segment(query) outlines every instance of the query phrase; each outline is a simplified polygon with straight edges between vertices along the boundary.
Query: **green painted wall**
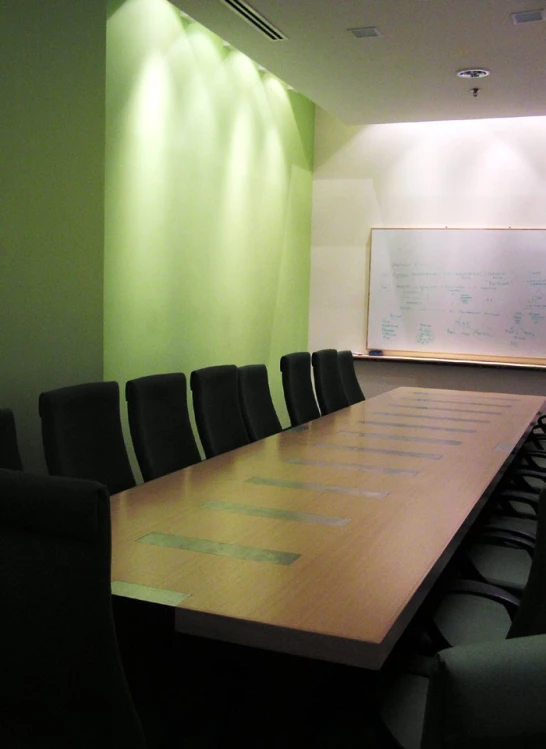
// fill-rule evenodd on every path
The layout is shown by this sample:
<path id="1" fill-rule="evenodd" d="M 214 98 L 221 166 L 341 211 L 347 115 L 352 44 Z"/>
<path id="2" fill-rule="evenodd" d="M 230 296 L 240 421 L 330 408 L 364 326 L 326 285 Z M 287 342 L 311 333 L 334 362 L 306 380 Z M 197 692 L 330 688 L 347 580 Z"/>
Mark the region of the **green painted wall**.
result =
<path id="1" fill-rule="evenodd" d="M 196 24 L 183 24 L 175 8 L 162 0 L 93 1 L 85 0 L 4 0 L 0 5 L 0 46 L 2 50 L 0 138 L 2 199 L 0 203 L 0 405 L 14 408 L 26 468 L 44 470 L 37 403 L 40 391 L 104 377 L 124 380 L 151 372 L 190 369 L 215 363 L 262 361 L 269 365 L 276 403 L 284 418 L 277 359 L 286 351 L 307 347 L 313 106 L 301 96 L 289 93 L 272 77 L 261 78 L 253 63 L 238 53 L 227 53 L 217 38 Z"/>
<path id="2" fill-rule="evenodd" d="M 267 363 L 275 402 L 286 424 L 278 360 L 284 352 L 307 349 L 314 107 L 306 98 L 289 91 L 271 75 L 262 76 L 253 62 L 238 52 L 225 50 L 220 39 L 197 24 L 184 22 L 175 8 L 162 0 L 113 1 L 107 26 L 106 232 L 105 253 L 105 377 L 124 381 L 136 376 L 169 371 L 185 371 L 220 363 Z"/>
<path id="3" fill-rule="evenodd" d="M 41 390 L 103 377 L 104 136 L 105 92 L 105 4 L 88 0 L 3 0 L 0 4 L 0 47 L 2 54 L 0 77 L 0 181 L 1 187 L 0 214 L 0 406 L 9 406 L 15 410 L 24 462 L 28 469 L 44 470 L 37 403 Z"/>

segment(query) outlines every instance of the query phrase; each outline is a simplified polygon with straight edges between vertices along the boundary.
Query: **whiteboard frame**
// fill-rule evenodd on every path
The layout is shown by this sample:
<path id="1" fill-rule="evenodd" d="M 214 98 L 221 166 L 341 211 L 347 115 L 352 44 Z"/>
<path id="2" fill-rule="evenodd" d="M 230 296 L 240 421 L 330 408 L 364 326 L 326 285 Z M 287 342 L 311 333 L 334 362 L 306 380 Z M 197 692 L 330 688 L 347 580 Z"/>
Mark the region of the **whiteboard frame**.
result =
<path id="1" fill-rule="evenodd" d="M 546 232 L 546 227 L 460 227 L 438 226 L 436 227 L 371 227 L 370 234 L 367 271 L 366 338 L 366 358 L 380 359 L 384 357 L 393 360 L 404 360 L 453 363 L 454 364 L 489 364 L 499 366 L 539 368 L 546 368 L 546 357 L 515 357 L 461 353 L 453 353 L 438 351 L 419 351 L 396 348 L 392 349 L 384 348 L 380 349 L 380 356 L 372 356 L 369 352 L 376 349 L 369 346 L 370 326 L 370 314 L 372 291 L 372 269 L 373 235 L 374 231 L 403 231 L 407 232 L 418 231 L 447 231 L 452 232 L 461 231 L 486 232 L 491 231 L 522 232 L 526 231 L 539 232 Z"/>

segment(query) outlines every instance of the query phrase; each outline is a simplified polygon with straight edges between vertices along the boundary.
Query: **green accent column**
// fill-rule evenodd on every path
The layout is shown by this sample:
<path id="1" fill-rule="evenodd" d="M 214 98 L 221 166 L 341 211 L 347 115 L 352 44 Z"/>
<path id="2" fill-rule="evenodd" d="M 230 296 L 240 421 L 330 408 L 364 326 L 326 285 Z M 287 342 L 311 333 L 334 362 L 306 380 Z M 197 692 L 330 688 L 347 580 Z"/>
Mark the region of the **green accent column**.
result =
<path id="1" fill-rule="evenodd" d="M 220 39 L 197 23 L 184 21 L 173 6 L 161 0 L 129 0 L 111 5 L 107 28 L 107 78 L 105 304 L 105 377 L 120 380 L 159 372 L 184 371 L 221 363 L 265 363 L 269 370 L 273 397 L 281 418 L 287 424 L 278 361 L 288 351 L 307 349 L 314 105 L 270 75 L 261 74 L 254 62 L 237 51 L 226 50 Z"/>
<path id="2" fill-rule="evenodd" d="M 4 0 L 0 4 L 0 47 L 2 54 L 0 78 L 0 183 L 2 187 L 0 210 L 0 406 L 10 406 L 15 412 L 25 468 L 35 470 L 44 470 L 37 403 L 40 391 L 103 377 L 104 140 L 105 136 L 105 3 L 92 0 Z"/>

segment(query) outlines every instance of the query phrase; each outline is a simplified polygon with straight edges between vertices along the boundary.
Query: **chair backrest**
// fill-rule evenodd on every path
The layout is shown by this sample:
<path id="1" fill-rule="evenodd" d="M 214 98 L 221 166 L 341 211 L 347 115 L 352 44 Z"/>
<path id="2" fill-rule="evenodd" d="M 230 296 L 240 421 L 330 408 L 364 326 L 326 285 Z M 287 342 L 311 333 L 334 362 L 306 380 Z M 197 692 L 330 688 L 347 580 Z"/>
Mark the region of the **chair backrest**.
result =
<path id="1" fill-rule="evenodd" d="M 536 543 L 529 575 L 518 609 L 509 631 L 508 638 L 529 636 L 530 635 L 546 634 L 546 486 L 541 492 L 539 496 L 537 515 Z"/>
<path id="2" fill-rule="evenodd" d="M 494 749 L 539 749 L 546 746 L 546 719 L 543 696 L 546 689 L 546 636 L 540 635 L 533 637 L 521 637 L 510 640 L 490 641 L 472 645 L 449 648 L 438 654 L 432 664 L 425 710 L 421 749 Z"/>
<path id="3" fill-rule="evenodd" d="M 182 373 L 170 373 L 147 376 L 127 381 L 125 391 L 131 435 L 136 455 L 144 480 L 148 481 L 197 463 L 201 460 L 188 413 L 186 376 Z"/>
<path id="4" fill-rule="evenodd" d="M 23 470 L 18 444 L 14 414 L 9 408 L 0 408 L 0 468 L 15 470 Z"/>
<path id="5" fill-rule="evenodd" d="M 191 373 L 190 382 L 193 398 L 194 413 L 199 434 L 206 457 L 209 458 L 250 443 L 240 407 L 238 387 L 238 368 L 234 365 L 221 365 L 198 369 Z"/>
<path id="6" fill-rule="evenodd" d="M 247 431 L 251 440 L 256 441 L 281 432 L 282 428 L 272 401 L 269 385 L 267 369 L 264 364 L 239 366 L 239 391 L 241 408 Z"/>
<path id="7" fill-rule="evenodd" d="M 343 389 L 349 405 L 353 405 L 357 403 L 366 400 L 356 375 L 352 351 L 348 350 L 338 351 L 338 360 L 339 372 Z"/>
<path id="8" fill-rule="evenodd" d="M 285 400 L 292 427 L 304 424 L 320 417 L 320 412 L 315 397 L 311 377 L 311 355 L 307 352 L 295 352 L 281 357 L 280 365 Z"/>
<path id="9" fill-rule="evenodd" d="M 117 382 L 98 382 L 67 387 L 42 393 L 39 399 L 39 410 L 42 428 L 42 438 L 46 462 L 51 475 L 97 480 L 106 485 L 111 494 L 133 487 L 135 483 L 123 436 L 120 417 L 119 388 Z"/>
<path id="10" fill-rule="evenodd" d="M 312 363 L 314 375 L 315 389 L 322 416 L 336 411 L 345 408 L 349 405 L 348 400 L 343 389 L 339 370 L 338 357 L 338 352 L 334 349 L 325 349 L 314 352 L 312 356 Z"/>
<path id="11" fill-rule="evenodd" d="M 110 565 L 111 553 L 109 496 L 105 487 L 97 482 L 34 475 L 17 471 L 0 470 L 0 587 L 2 602 L 0 693 L 0 721 L 3 745 L 7 747 L 38 747 L 42 749 L 115 747 L 119 749 L 144 749 L 145 742 L 124 674 L 114 628 L 110 586 Z"/>

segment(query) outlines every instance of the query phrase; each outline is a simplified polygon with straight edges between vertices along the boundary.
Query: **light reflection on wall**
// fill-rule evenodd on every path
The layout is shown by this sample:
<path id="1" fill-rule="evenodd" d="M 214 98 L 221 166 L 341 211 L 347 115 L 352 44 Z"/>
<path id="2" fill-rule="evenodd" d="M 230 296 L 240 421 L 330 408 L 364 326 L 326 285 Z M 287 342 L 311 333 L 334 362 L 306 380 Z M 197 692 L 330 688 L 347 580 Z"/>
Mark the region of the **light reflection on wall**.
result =
<path id="1" fill-rule="evenodd" d="M 537 117 L 441 122 L 385 124 L 362 127 L 346 127 L 325 112 L 317 113 L 316 168 L 314 176 L 314 214 L 310 319 L 310 349 L 322 348 L 334 339 L 339 347 L 363 350 L 366 341 L 367 265 L 371 227 L 466 227 L 470 228 L 543 227 L 546 190 L 546 118 Z"/>
<path id="2" fill-rule="evenodd" d="M 314 107 L 302 97 L 288 93 L 283 85 L 238 51 L 226 49 L 219 38 L 195 22 L 181 19 L 176 9 L 164 0 L 126 0 L 108 20 L 107 160 L 105 282 L 105 375 L 120 380 L 160 371 L 192 369 L 213 364 L 263 362 L 270 366 L 273 393 L 280 415 L 286 420 L 277 365 L 282 353 L 307 347 L 310 225 Z M 292 96 L 298 96 L 298 112 L 289 104 Z"/>

